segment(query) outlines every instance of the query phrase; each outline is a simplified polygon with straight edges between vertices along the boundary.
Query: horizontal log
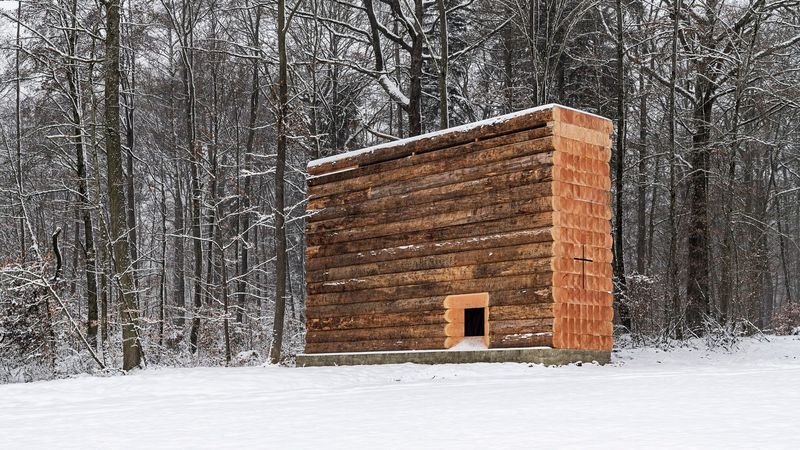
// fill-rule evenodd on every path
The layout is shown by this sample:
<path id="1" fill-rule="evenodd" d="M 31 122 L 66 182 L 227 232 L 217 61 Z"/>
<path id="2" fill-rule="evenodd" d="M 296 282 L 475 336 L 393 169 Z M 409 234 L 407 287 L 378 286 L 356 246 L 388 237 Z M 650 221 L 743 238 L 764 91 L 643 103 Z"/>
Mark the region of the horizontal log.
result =
<path id="1" fill-rule="evenodd" d="M 362 303 L 377 301 L 396 300 L 429 296 L 465 294 L 501 290 L 514 290 L 530 288 L 541 288 L 550 286 L 553 278 L 553 273 L 538 273 L 504 277 L 497 277 L 462 280 L 445 283 L 435 283 L 401 286 L 355 291 L 308 295 L 306 302 L 310 306 L 339 304 Z"/>
<path id="2" fill-rule="evenodd" d="M 402 259 L 402 257 L 378 262 L 363 264 L 342 264 L 342 260 L 335 260 L 337 266 L 328 269 L 316 271 L 307 271 L 307 282 L 313 283 L 363 277 L 384 274 L 437 269 L 477 264 L 549 257 L 553 256 L 551 242 L 517 245 L 503 241 L 499 241 L 500 245 L 511 244 L 504 247 L 491 247 L 484 249 L 435 255 L 425 255 L 418 257 Z M 517 232 L 517 236 L 527 238 L 540 238 L 540 236 L 522 235 Z"/>
<path id="3" fill-rule="evenodd" d="M 444 349 L 444 338 L 409 338 L 407 339 L 398 339 L 376 340 L 344 342 L 334 342 L 306 343 L 305 352 L 310 354 L 317 353 L 367 352 L 368 351 L 386 351 L 409 350 L 425 350 Z"/>
<path id="4" fill-rule="evenodd" d="M 553 348 L 560 348 L 581 349 L 594 350 L 600 350 L 611 351 L 613 343 L 611 335 L 605 336 L 557 333 L 556 331 L 553 335 Z"/>
<path id="5" fill-rule="evenodd" d="M 391 327 L 358 329 L 340 329 L 324 331 L 309 331 L 306 335 L 306 342 L 316 343 L 319 342 L 345 342 L 371 340 L 404 339 L 413 338 L 439 338 L 444 339 L 445 335 L 444 328 L 441 324 L 434 324 L 430 325 L 415 325 Z"/>
<path id="6" fill-rule="evenodd" d="M 582 318 L 566 317 L 556 317 L 554 321 L 554 332 L 558 333 L 607 336 L 611 336 L 613 332 L 613 324 L 611 320 L 587 320 Z"/>
<path id="7" fill-rule="evenodd" d="M 605 190 L 592 187 L 579 185 L 574 183 L 559 181 L 552 182 L 552 191 L 554 196 L 564 197 L 574 200 L 605 205 L 610 205 L 610 192 Z"/>
<path id="8" fill-rule="evenodd" d="M 591 305 L 580 303 L 573 303 L 557 303 L 553 304 L 553 312 L 556 318 L 571 318 L 589 321 L 603 321 L 611 323 L 614 314 L 613 309 L 610 305 L 606 306 L 602 305 Z"/>
<path id="9" fill-rule="evenodd" d="M 613 289 L 611 278 L 606 276 L 596 276 L 588 274 L 569 273 L 557 272 L 553 278 L 553 287 L 570 287 L 579 288 L 590 291 L 597 291 L 608 292 Z"/>
<path id="10" fill-rule="evenodd" d="M 396 300 L 345 304 L 306 306 L 305 310 L 307 319 L 313 319 L 327 317 L 337 317 L 363 315 L 386 314 L 421 312 L 429 311 L 444 314 L 445 310 L 443 304 L 446 296 L 435 296 L 431 297 L 426 297 Z"/>
<path id="11" fill-rule="evenodd" d="M 472 141 L 462 144 L 415 154 L 374 164 L 366 165 L 344 171 L 335 172 L 319 175 L 312 175 L 308 177 L 307 183 L 310 188 L 326 184 L 337 183 L 354 178 L 367 176 L 381 173 L 407 171 L 417 165 L 429 163 L 443 159 L 453 159 L 487 149 L 510 145 L 544 137 L 552 136 L 552 127 L 542 127 L 476 141 Z"/>
<path id="12" fill-rule="evenodd" d="M 538 304 L 517 305 L 505 306 L 493 306 L 489 308 L 489 321 L 495 321 L 526 319 L 553 318 L 554 314 L 553 303 L 540 303 Z"/>
<path id="13" fill-rule="evenodd" d="M 476 223 L 518 215 L 525 215 L 543 213 L 553 210 L 554 197 L 542 197 L 534 199 L 517 201 L 508 203 L 492 204 L 485 206 L 477 206 L 470 210 L 454 211 L 385 224 L 381 224 L 356 228 L 345 229 L 332 232 L 312 233 L 307 234 L 307 238 L 310 245 L 317 245 L 376 238 L 395 234 L 410 233 L 420 230 L 442 228 L 446 227 Z"/>
<path id="14" fill-rule="evenodd" d="M 612 214 L 610 206 L 605 204 L 597 204 L 574 200 L 562 197 L 553 197 L 552 200 L 553 210 L 573 213 L 584 216 L 610 220 Z"/>
<path id="15" fill-rule="evenodd" d="M 359 315 L 404 313 L 428 311 L 445 312 L 444 303 L 446 296 L 437 296 L 395 300 L 320 306 L 306 305 L 306 318 L 313 318 L 350 316 Z M 548 287 L 537 289 L 526 289 L 499 291 L 490 292 L 490 316 L 492 308 L 521 305 L 522 307 L 539 306 L 550 308 L 553 301 L 552 290 Z"/>
<path id="16" fill-rule="evenodd" d="M 554 153 L 553 158 L 555 166 L 569 168 L 580 173 L 596 174 L 608 177 L 610 173 L 610 167 L 607 161 L 585 156 L 586 144 L 573 141 L 561 138 L 553 138 L 557 149 Z M 574 153 L 564 149 L 573 146 L 577 149 Z M 608 152 L 608 148 L 602 150 Z"/>
<path id="17" fill-rule="evenodd" d="M 595 218 L 577 215 L 577 214 L 566 212 L 553 212 L 553 226 L 557 227 L 577 229 L 599 232 L 605 234 L 610 234 L 611 230 L 610 221 L 606 219 Z"/>
<path id="18" fill-rule="evenodd" d="M 490 335 L 489 338 L 490 343 L 489 348 L 504 348 L 527 347 L 553 347 L 553 337 L 552 332 L 543 332 L 539 333 L 499 334 Z"/>
<path id="19" fill-rule="evenodd" d="M 570 108 L 555 106 L 553 112 L 553 120 L 556 122 L 561 122 L 570 124 L 604 133 L 609 135 L 613 130 L 613 124 L 611 120 L 597 115 Z"/>
<path id="20" fill-rule="evenodd" d="M 536 333 L 553 331 L 554 318 L 538 318 L 536 319 L 525 319 L 494 321 L 490 321 L 489 330 L 489 335 L 498 334 L 502 335 L 509 334 L 513 334 Z"/>
<path id="21" fill-rule="evenodd" d="M 415 172 L 402 174 L 403 180 L 392 180 L 391 174 L 379 174 L 380 178 L 370 182 L 353 186 L 348 190 L 325 195 L 310 190 L 307 208 L 314 216 L 328 208 L 344 207 L 371 200 L 377 200 L 388 197 L 397 198 L 421 191 L 427 191 L 438 188 L 447 190 L 450 185 L 485 179 L 492 176 L 535 169 L 553 164 L 553 152 L 549 138 L 491 149 L 474 155 L 474 161 L 440 161 L 435 166 L 423 165 L 415 168 Z M 545 175 L 550 176 L 550 171 Z"/>
<path id="22" fill-rule="evenodd" d="M 341 201 L 353 195 L 370 194 L 365 198 L 374 198 L 411 192 L 408 187 L 413 185 L 409 182 L 421 180 L 421 188 L 426 188 L 479 178 L 481 171 L 509 172 L 510 159 L 518 159 L 522 157 L 534 157 L 539 153 L 548 153 L 551 161 L 554 150 L 553 139 L 549 134 L 493 147 L 484 145 L 446 157 L 442 151 L 395 161 L 381 171 L 368 175 L 333 183 L 314 185 L 313 179 L 309 180 L 308 195 L 313 206 L 320 200 L 324 206 L 342 205 Z M 518 168 L 531 164 L 518 161 Z M 435 160 L 430 160 L 430 155 L 436 155 Z M 342 173 L 331 176 L 346 175 Z M 374 192 L 363 192 L 370 189 Z"/>
<path id="23" fill-rule="evenodd" d="M 552 273 L 551 262 L 550 258 L 540 258 L 515 261 L 505 261 L 496 263 L 476 264 L 470 265 L 418 271 L 386 274 L 317 283 L 307 283 L 307 290 L 309 294 L 319 294 L 341 292 L 350 292 L 395 286 L 415 285 L 430 283 L 444 283 L 461 280 L 476 279 L 492 277 L 501 277 L 525 274 Z"/>
<path id="24" fill-rule="evenodd" d="M 610 246 L 597 246 L 582 244 L 563 242 L 554 242 L 554 251 L 557 256 L 570 257 L 574 257 L 578 255 L 584 255 L 588 258 L 598 262 L 608 263 L 612 262 L 613 258 Z"/>
<path id="25" fill-rule="evenodd" d="M 467 174 L 478 170 L 489 164 L 522 156 L 541 154 L 548 155 L 546 159 L 551 162 L 554 149 L 552 137 L 548 136 L 542 138 L 496 147 L 486 148 L 476 151 L 445 159 L 441 159 L 398 169 L 384 171 L 372 174 L 314 186 L 309 186 L 307 194 L 313 198 L 318 198 L 376 187 L 388 184 L 409 183 L 419 179 L 442 178 L 445 184 L 460 181 L 459 174 L 455 169 L 465 170 Z"/>
<path id="26" fill-rule="evenodd" d="M 487 307 L 489 303 L 489 294 L 487 291 L 482 293 L 476 293 L 448 296 L 446 297 L 444 303 L 445 308 L 462 311 L 466 308 L 480 308 Z M 454 321 L 451 316 L 446 314 L 446 318 L 450 321 Z M 457 320 L 459 321 L 463 321 L 463 313 Z"/>
<path id="27" fill-rule="evenodd" d="M 601 263 L 594 261 L 584 261 L 576 260 L 575 257 L 560 257 L 558 258 L 553 258 L 551 267 L 558 274 L 564 273 L 577 274 L 586 274 L 591 276 L 604 277 L 612 277 L 612 268 L 610 263 Z M 579 253 L 576 257 L 580 257 Z"/>
<path id="28" fill-rule="evenodd" d="M 490 297 L 489 302 L 490 307 L 524 305 L 530 305 L 553 302 L 552 289 L 548 286 L 543 287 L 523 289 L 490 291 Z"/>
<path id="29" fill-rule="evenodd" d="M 575 140 L 606 149 L 610 149 L 611 137 L 609 133 L 589 129 L 571 124 L 559 122 L 554 122 L 553 131 L 555 135 Z M 601 156 L 607 161 L 611 157 L 604 152 Z"/>
<path id="30" fill-rule="evenodd" d="M 306 249 L 307 262 L 314 261 L 306 266 L 310 271 L 328 267 L 334 267 L 333 261 L 325 258 L 354 253 L 366 252 L 370 253 L 392 248 L 396 249 L 414 247 L 425 244 L 441 243 L 462 238 L 483 238 L 494 235 L 523 230 L 533 230 L 551 226 L 553 220 L 552 211 L 538 214 L 523 216 L 515 216 L 496 220 L 418 231 L 366 240 L 343 242 L 324 245 L 309 245 Z"/>
<path id="31" fill-rule="evenodd" d="M 369 226 L 380 226 L 408 220 L 415 218 L 422 218 L 437 214 L 460 211 L 471 211 L 474 207 L 495 203 L 504 203 L 552 196 L 552 186 L 550 182 L 540 182 L 510 188 L 506 187 L 490 192 L 463 196 L 432 202 L 424 202 L 419 204 L 407 203 L 398 201 L 396 208 L 387 211 L 365 214 L 361 214 L 339 217 L 317 222 L 309 222 L 306 228 L 308 233 L 328 233 L 355 228 L 365 228 Z"/>
<path id="32" fill-rule="evenodd" d="M 610 178 L 608 174 L 580 172 L 571 167 L 562 165 L 560 166 L 554 166 L 552 170 L 552 176 L 553 180 L 565 182 L 585 186 L 587 186 L 606 191 L 610 191 Z"/>
<path id="33" fill-rule="evenodd" d="M 456 178 L 456 182 L 449 182 L 439 175 L 431 176 L 430 180 L 418 179 L 398 184 L 391 184 L 345 194 L 335 197 L 327 197 L 309 200 L 306 208 L 309 215 L 308 222 L 315 222 L 338 217 L 366 214 L 394 209 L 406 205 L 418 205 L 460 197 L 485 193 L 552 180 L 553 165 L 544 165 L 527 169 L 521 169 L 531 165 L 532 156 L 503 161 L 499 164 L 478 167 L 474 176 L 466 174 Z"/>
<path id="34" fill-rule="evenodd" d="M 452 322 L 452 321 L 445 325 L 445 329 L 444 329 L 446 337 L 464 337 L 465 333 L 465 325 L 463 321 L 459 322 Z M 459 310 L 462 312 L 463 316 L 463 310 Z"/>
<path id="35" fill-rule="evenodd" d="M 458 127 L 454 129 L 435 132 L 366 149 L 347 157 L 308 164 L 308 173 L 314 175 L 356 167 L 362 165 L 375 164 L 384 161 L 396 159 L 416 153 L 436 150 L 478 140 L 485 140 L 496 136 L 544 126 L 553 119 L 552 107 L 520 115 L 516 115 L 491 119 L 481 122 L 470 124 L 466 127 Z"/>
<path id="36" fill-rule="evenodd" d="M 436 324 L 441 324 L 443 328 L 447 322 L 442 313 L 434 311 L 395 314 L 379 314 L 339 317 L 311 318 L 307 320 L 307 331 L 316 331 L 367 328 L 376 328 L 419 325 Z"/>
<path id="37" fill-rule="evenodd" d="M 594 232 L 585 230 L 560 227 L 555 227 L 552 232 L 555 241 L 564 244 L 571 243 L 580 247 L 584 245 L 602 248 L 610 248 L 612 244 L 612 238 L 609 232 Z"/>
<path id="38" fill-rule="evenodd" d="M 572 302 L 581 304 L 612 307 L 613 301 L 613 295 L 611 292 L 587 291 L 578 287 L 562 287 L 552 289 L 552 298 L 554 302 L 561 303 Z"/>

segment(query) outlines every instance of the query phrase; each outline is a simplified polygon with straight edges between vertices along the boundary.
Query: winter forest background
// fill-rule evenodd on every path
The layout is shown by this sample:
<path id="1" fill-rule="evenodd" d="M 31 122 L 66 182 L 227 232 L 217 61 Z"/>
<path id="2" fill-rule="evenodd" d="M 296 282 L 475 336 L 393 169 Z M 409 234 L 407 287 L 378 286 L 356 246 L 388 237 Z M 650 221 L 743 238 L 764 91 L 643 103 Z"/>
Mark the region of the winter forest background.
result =
<path id="1" fill-rule="evenodd" d="M 303 347 L 305 166 L 308 160 L 553 102 L 601 114 L 615 120 L 613 186 L 617 323 L 639 341 L 679 339 L 726 330 L 732 333 L 789 332 L 800 323 L 800 212 L 800 0 L 666 0 L 654 2 L 609 0 L 140 0 L 25 0 L 0 2 L 0 381 L 19 381 L 137 365 L 215 365 L 287 360 Z"/>

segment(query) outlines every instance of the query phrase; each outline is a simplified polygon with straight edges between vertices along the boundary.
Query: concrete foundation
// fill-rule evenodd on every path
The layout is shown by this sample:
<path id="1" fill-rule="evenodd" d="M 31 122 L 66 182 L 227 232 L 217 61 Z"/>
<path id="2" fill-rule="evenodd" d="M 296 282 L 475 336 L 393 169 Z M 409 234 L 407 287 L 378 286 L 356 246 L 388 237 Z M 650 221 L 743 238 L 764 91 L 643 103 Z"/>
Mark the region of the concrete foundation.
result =
<path id="1" fill-rule="evenodd" d="M 394 351 L 380 352 L 327 353 L 315 354 L 299 354 L 296 358 L 296 367 L 315 366 L 362 365 L 414 363 L 419 364 L 478 363 L 495 363 L 506 362 L 529 363 L 549 365 L 563 365 L 578 362 L 596 362 L 603 365 L 610 361 L 610 352 L 606 351 L 559 349 L 540 347 L 524 348 L 471 350 L 458 351 L 452 350 Z"/>

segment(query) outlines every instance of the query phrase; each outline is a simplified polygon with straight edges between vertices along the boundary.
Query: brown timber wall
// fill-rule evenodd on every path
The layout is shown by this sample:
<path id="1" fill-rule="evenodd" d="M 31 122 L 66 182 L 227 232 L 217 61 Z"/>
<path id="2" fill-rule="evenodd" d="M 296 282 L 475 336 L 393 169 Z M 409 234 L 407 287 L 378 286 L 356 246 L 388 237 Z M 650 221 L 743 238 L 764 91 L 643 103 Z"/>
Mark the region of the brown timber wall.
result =
<path id="1" fill-rule="evenodd" d="M 321 160 L 310 165 L 307 236 L 306 353 L 400 350 L 443 349 L 449 333 L 444 298 L 450 295 L 489 292 L 488 331 L 490 348 L 546 346 L 561 348 L 611 350 L 611 252 L 609 192 L 610 122 L 606 119 L 555 105 L 386 145 L 331 160 Z M 573 259 L 585 256 L 591 263 Z"/>

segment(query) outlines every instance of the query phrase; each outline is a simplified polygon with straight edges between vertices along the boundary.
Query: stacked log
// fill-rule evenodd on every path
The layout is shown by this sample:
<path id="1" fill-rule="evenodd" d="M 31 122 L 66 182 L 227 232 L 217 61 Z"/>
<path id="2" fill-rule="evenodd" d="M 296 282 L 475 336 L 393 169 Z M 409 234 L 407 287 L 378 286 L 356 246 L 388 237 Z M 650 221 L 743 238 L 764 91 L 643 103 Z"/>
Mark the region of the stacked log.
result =
<path id="1" fill-rule="evenodd" d="M 610 190 L 610 176 L 609 167 L 612 124 L 606 119 L 565 108 L 557 108 L 554 112 L 554 147 L 553 194 L 554 200 L 553 231 L 554 240 L 553 251 L 553 347 L 593 350 L 612 350 L 612 256 Z M 586 262 L 575 258 L 592 260 Z"/>
<path id="2" fill-rule="evenodd" d="M 451 295 L 489 293 L 486 340 L 490 347 L 552 346 L 562 348 L 610 349 L 610 224 L 608 161 L 610 121 L 558 106 L 550 106 L 315 162 L 310 165 L 306 259 L 307 281 L 307 353 L 439 349 L 452 345 L 459 312 L 446 306 L 445 298 Z M 593 262 L 583 265 L 573 258 L 583 254 Z"/>

